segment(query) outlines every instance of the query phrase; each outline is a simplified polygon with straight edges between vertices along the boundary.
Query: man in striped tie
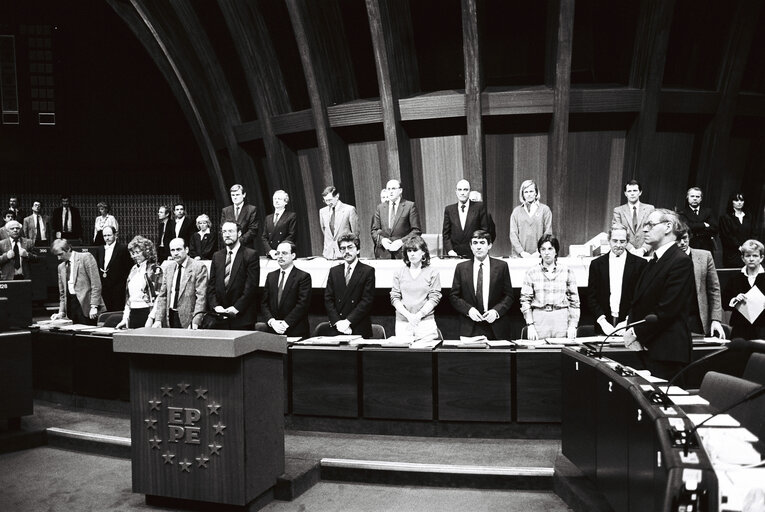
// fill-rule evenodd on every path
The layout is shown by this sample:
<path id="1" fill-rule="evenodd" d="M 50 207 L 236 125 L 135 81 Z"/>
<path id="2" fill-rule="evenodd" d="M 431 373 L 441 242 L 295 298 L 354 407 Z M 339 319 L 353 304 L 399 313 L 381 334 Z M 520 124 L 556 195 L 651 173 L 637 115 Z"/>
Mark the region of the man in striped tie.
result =
<path id="1" fill-rule="evenodd" d="M 254 328 L 257 312 L 257 291 L 259 284 L 259 257 L 255 251 L 240 244 L 242 233 L 237 223 L 228 221 L 221 226 L 221 233 L 224 244 L 224 248 L 213 255 L 207 289 L 207 298 L 208 308 L 229 318 L 226 322 L 219 322 L 219 328 L 249 330 Z"/>
<path id="2" fill-rule="evenodd" d="M 311 295 L 312 284 L 311 275 L 295 267 L 294 262 L 296 255 L 296 245 L 290 240 L 279 244 L 275 250 L 275 257 L 280 269 L 268 273 L 263 291 L 262 307 L 266 323 L 259 322 L 256 326 L 256 330 L 295 337 L 309 337 L 308 309 Z"/>

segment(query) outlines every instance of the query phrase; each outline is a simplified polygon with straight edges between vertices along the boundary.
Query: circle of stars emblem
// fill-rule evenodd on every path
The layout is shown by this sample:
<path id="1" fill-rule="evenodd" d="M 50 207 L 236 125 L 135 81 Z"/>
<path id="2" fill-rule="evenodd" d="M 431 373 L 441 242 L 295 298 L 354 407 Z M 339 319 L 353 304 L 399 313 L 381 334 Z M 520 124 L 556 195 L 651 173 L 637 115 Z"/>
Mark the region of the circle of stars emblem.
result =
<path id="1" fill-rule="evenodd" d="M 162 457 L 163 465 L 178 467 L 179 473 L 191 473 L 194 468 L 201 470 L 207 469 L 209 464 L 217 457 L 221 456 L 223 436 L 227 427 L 221 420 L 222 405 L 208 398 L 208 389 L 198 386 L 192 389 L 192 384 L 182 381 L 174 385 L 166 384 L 160 387 L 160 392 L 147 401 L 149 408 L 149 416 L 143 420 L 144 425 L 148 432 L 148 445 L 151 452 L 157 451 Z M 171 449 L 173 443 L 161 438 L 159 430 L 160 420 L 158 416 L 162 411 L 163 406 L 168 407 L 172 399 L 183 395 L 194 396 L 195 401 L 199 401 L 203 403 L 199 408 L 209 419 L 212 424 L 212 441 L 206 444 L 200 442 L 203 452 L 191 458 L 185 457 L 181 460 Z"/>

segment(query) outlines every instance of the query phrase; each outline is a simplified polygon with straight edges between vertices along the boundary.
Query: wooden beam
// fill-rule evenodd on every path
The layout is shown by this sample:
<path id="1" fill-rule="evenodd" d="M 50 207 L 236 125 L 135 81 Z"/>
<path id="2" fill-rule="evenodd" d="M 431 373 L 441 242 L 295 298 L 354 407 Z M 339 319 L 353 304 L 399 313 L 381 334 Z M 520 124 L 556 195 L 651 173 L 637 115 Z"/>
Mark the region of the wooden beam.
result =
<path id="1" fill-rule="evenodd" d="M 416 65 L 413 73 L 411 56 L 414 52 L 414 46 L 407 47 L 403 42 L 412 38 L 412 28 L 409 7 L 406 2 L 399 0 L 366 0 L 366 4 L 380 97 L 380 104 L 385 143 L 385 151 L 387 174 L 380 179 L 381 183 L 385 183 L 390 179 L 397 179 L 401 181 L 406 197 L 414 199 L 414 182 L 410 139 L 403 128 L 400 100 L 402 96 L 413 92 L 413 79 L 410 75 L 416 76 Z"/>
<path id="2" fill-rule="evenodd" d="M 714 117 L 705 130 L 700 146 L 698 157 L 698 165 L 694 182 L 704 190 L 704 202 L 715 211 L 722 211 L 728 206 L 724 204 L 727 199 L 720 197 L 720 187 L 714 186 L 727 168 L 730 139 L 738 96 L 748 59 L 762 5 L 761 0 L 743 0 L 737 4 L 730 28 L 725 51 L 717 82 L 717 90 L 720 95 L 720 100 Z"/>
<path id="3" fill-rule="evenodd" d="M 463 49 L 465 76 L 465 108 L 467 127 L 466 153 L 465 158 L 466 165 L 465 176 L 470 182 L 473 188 L 483 193 L 485 188 L 486 181 L 484 163 L 484 143 L 482 117 L 482 97 L 483 81 L 481 59 L 478 14 L 478 0 L 462 0 L 462 15 Z"/>
<path id="4" fill-rule="evenodd" d="M 720 94 L 714 91 L 682 90 L 669 90 L 665 89 L 659 91 L 658 113 L 665 113 L 709 114 L 713 114 L 717 111 L 720 100 Z"/>
<path id="5" fill-rule="evenodd" d="M 175 57 L 157 31 L 152 20 L 138 3 L 132 2 L 128 3 L 118 0 L 107 0 L 112 9 L 126 24 L 147 51 L 166 79 L 188 121 L 192 131 L 196 139 L 212 185 L 215 198 L 219 202 L 223 201 L 228 195 L 223 178 L 221 167 L 213 140 L 201 107 L 198 103 Z"/>
<path id="6" fill-rule="evenodd" d="M 666 60 L 667 48 L 675 1 L 671 0 L 647 0 L 641 4 L 640 18 L 636 32 L 629 86 L 642 90 L 641 106 L 635 122 L 627 134 L 623 178 L 624 184 L 633 178 L 648 182 L 655 168 L 655 137 L 663 74 Z"/>
<path id="7" fill-rule="evenodd" d="M 336 1 L 318 2 L 307 0 L 287 0 L 286 3 L 298 47 L 311 105 L 321 165 L 326 170 L 330 170 L 333 178 L 333 184 L 347 203 L 355 204 L 352 169 L 347 145 L 330 126 L 327 105 L 347 101 L 356 97 L 354 79 L 346 46 L 342 41 L 342 22 Z"/>
<path id="8" fill-rule="evenodd" d="M 548 15 L 553 21 L 547 24 L 550 30 L 547 37 L 553 39 L 548 46 L 547 62 L 554 62 L 554 74 L 545 80 L 553 87 L 553 114 L 549 134 L 547 168 L 548 189 L 546 193 L 548 204 L 553 212 L 553 229 L 563 243 L 562 234 L 559 230 L 565 212 L 563 207 L 567 193 L 566 187 L 550 185 L 567 182 L 568 176 L 568 139 L 571 57 L 573 38 L 574 10 L 574 0 L 550 0 Z"/>

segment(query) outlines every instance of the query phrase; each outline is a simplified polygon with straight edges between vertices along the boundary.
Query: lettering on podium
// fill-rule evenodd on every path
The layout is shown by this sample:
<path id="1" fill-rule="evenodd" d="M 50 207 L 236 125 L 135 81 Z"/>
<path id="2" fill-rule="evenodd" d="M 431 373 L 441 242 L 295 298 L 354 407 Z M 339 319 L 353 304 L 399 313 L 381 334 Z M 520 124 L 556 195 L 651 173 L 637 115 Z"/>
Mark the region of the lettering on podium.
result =
<path id="1" fill-rule="evenodd" d="M 206 469 L 215 456 L 220 457 L 223 449 L 223 440 L 227 426 L 223 422 L 223 406 L 216 401 L 208 398 L 208 389 L 201 386 L 194 387 L 194 395 L 190 394 L 191 383 L 181 382 L 175 385 L 166 384 L 160 387 L 159 393 L 147 400 L 148 412 L 144 422 L 147 431 L 148 449 L 152 452 L 156 451 L 162 457 L 163 465 L 182 473 L 191 473 L 193 469 Z M 194 407 L 189 407 L 189 400 L 194 400 Z M 195 453 L 188 453 L 191 448 Z"/>

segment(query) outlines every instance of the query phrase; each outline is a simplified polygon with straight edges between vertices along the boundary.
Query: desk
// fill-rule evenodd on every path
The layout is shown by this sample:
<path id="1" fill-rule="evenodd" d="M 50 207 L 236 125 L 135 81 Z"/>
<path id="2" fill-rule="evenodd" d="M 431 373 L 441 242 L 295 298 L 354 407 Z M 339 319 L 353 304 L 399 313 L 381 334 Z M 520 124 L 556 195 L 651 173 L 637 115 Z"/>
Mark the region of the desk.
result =
<path id="1" fill-rule="evenodd" d="M 11 428 L 20 428 L 20 417 L 33 414 L 32 357 L 30 335 L 29 331 L 12 331 L 0 333 L 0 387 L 3 391 L 0 401 L 0 419 L 7 419 Z"/>

